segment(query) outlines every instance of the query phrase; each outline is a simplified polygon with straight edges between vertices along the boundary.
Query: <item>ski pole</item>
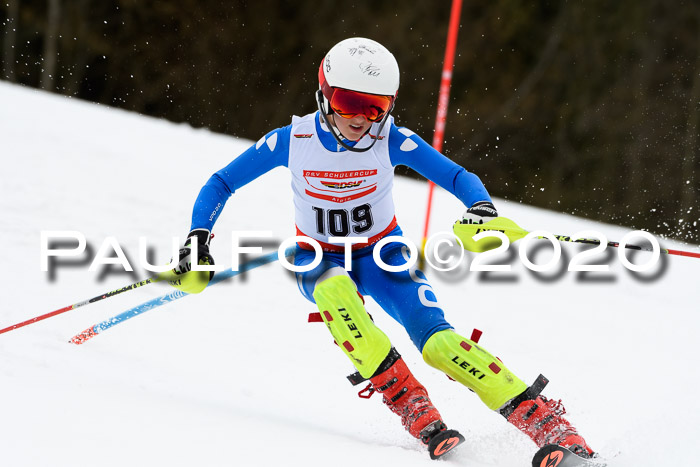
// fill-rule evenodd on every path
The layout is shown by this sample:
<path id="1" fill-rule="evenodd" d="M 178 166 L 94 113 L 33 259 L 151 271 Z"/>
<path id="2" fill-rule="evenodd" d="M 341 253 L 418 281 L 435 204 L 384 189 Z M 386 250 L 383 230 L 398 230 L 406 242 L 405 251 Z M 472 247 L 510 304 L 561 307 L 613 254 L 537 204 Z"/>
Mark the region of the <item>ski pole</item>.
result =
<path id="1" fill-rule="evenodd" d="M 511 242 L 521 239 L 528 235 L 530 232 L 520 227 L 513 221 L 504 217 L 499 217 L 483 224 L 462 224 L 458 222 L 452 227 L 455 234 L 463 243 L 466 249 L 478 252 L 485 251 L 484 247 L 478 245 L 471 237 L 483 231 L 499 231 L 505 234 Z M 601 240 L 584 238 L 574 239 L 569 236 L 561 235 L 553 235 L 559 242 L 567 242 L 599 245 Z M 700 258 L 700 253 L 669 249 L 660 248 L 660 252 L 665 254 L 682 256 Z M 629 244 L 625 244 L 625 248 L 629 249 L 645 251 L 654 251 L 649 247 Z M 620 247 L 620 243 L 609 241 L 606 246 L 616 248 Z"/>
<path id="2" fill-rule="evenodd" d="M 0 334 L 52 317 L 95 302 L 120 294 L 124 292 L 138 288 L 162 280 L 160 277 L 154 277 L 131 284 L 95 297 L 70 305 L 10 326 L 2 329 L 0 329 Z"/>
<path id="3" fill-rule="evenodd" d="M 187 293 L 180 290 L 176 290 L 167 294 L 148 301 L 123 312 L 100 323 L 93 325 L 72 337 L 68 342 L 79 345 L 110 328 L 120 323 L 151 310 L 160 306 L 176 300 L 188 295 Z M 273 252 L 241 264 L 237 271 L 229 270 L 217 273 L 207 287 L 214 285 L 235 276 L 276 260 L 279 252 Z M 291 257 L 294 251 L 294 247 L 290 247 L 285 252 L 285 257 Z"/>

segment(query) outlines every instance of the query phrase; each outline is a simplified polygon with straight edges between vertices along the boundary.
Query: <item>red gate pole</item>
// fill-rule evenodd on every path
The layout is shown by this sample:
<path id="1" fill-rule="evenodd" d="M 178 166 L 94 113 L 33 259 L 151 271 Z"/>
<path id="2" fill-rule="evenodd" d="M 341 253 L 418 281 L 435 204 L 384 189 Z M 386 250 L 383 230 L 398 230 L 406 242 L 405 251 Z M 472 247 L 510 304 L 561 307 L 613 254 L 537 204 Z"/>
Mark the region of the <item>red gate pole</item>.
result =
<path id="1" fill-rule="evenodd" d="M 434 133 L 432 144 L 433 148 L 440 152 L 442 151 L 451 83 L 460 17 L 461 12 L 462 0 L 453 0 L 451 10 L 449 27 L 441 80 Z M 423 258 L 428 235 L 434 188 L 434 182 L 428 181 L 428 198 L 421 251 L 421 258 Z"/>

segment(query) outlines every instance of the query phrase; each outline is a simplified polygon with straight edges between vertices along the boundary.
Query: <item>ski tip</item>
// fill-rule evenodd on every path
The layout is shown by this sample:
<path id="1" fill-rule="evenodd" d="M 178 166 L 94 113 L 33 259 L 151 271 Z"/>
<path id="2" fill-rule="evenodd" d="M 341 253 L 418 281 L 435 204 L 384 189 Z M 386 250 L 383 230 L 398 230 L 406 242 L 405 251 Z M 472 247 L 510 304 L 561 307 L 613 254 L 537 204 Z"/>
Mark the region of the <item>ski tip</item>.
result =
<path id="1" fill-rule="evenodd" d="M 550 444 L 552 445 L 546 445 L 537 451 L 532 461 L 532 467 L 605 467 L 606 463 L 597 458 L 587 459 L 579 456 L 567 448 L 561 446 Z"/>
<path id="2" fill-rule="evenodd" d="M 88 328 L 80 333 L 72 337 L 68 342 L 76 345 L 80 345 L 93 337 L 98 334 L 94 330 L 95 326 L 91 326 L 93 327 Z"/>
<path id="3" fill-rule="evenodd" d="M 540 449 L 535 455 L 532 461 L 532 467 L 558 467 L 564 459 L 568 450 L 556 445 L 547 445 Z"/>
<path id="4" fill-rule="evenodd" d="M 458 431 L 449 429 L 451 430 L 445 430 L 438 433 L 429 440 L 428 447 L 431 459 L 440 459 L 460 444 L 466 440 Z"/>

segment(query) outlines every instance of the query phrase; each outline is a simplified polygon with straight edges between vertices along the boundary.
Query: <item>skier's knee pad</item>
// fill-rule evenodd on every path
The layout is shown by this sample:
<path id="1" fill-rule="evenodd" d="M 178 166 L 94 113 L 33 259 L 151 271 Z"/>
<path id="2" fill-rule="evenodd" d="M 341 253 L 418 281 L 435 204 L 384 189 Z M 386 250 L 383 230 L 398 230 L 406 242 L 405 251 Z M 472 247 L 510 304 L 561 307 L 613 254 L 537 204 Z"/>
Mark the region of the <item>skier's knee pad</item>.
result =
<path id="1" fill-rule="evenodd" d="M 364 378 L 370 378 L 388 354 L 391 348 L 391 344 L 388 338 L 373 322 L 365 310 L 363 303 L 352 280 L 346 275 L 336 275 L 317 283 L 313 295 L 324 321 L 341 350 L 350 358 L 357 369 Z"/>
<path id="2" fill-rule="evenodd" d="M 488 407 L 493 410 L 498 409 L 508 401 L 519 395 L 526 389 L 527 385 L 509 371 L 501 361 L 479 346 L 473 341 L 465 338 L 450 330 L 444 330 L 433 334 L 427 341 L 422 352 L 424 360 L 430 365 L 444 372 L 453 379 L 473 390 Z"/>

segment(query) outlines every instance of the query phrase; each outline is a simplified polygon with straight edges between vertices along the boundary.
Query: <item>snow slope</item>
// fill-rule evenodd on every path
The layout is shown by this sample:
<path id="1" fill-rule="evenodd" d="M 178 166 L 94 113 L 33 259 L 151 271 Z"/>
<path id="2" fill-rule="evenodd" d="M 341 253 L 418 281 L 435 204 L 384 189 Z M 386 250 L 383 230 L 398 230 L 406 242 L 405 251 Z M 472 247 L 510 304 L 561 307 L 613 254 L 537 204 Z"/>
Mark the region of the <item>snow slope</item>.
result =
<path id="1" fill-rule="evenodd" d="M 402 429 L 397 418 L 382 406 L 378 397 L 362 401 L 344 378 L 353 370 L 321 324 L 306 324 L 307 314 L 315 309 L 301 297 L 291 276 L 276 263 L 149 312 L 114 327 L 79 347 L 67 340 L 89 326 L 171 290 L 164 284 L 151 285 L 0 335 L 0 464 L 10 466 L 280 466 L 415 466 L 433 465 L 427 454 Z M 613 466 L 690 465 L 677 446 L 693 442 L 700 435 L 696 338 L 700 329 L 697 259 L 666 256 L 652 274 L 634 275 L 620 265 L 616 249 L 602 259 L 611 272 L 582 274 L 564 271 L 538 275 L 524 268 L 512 246 L 511 273 L 468 272 L 470 254 L 456 275 L 427 273 L 455 329 L 469 336 L 474 326 L 485 332 L 481 342 L 528 383 L 542 372 L 552 381 L 545 394 L 564 400 L 572 421 Z M 40 268 L 40 231 L 76 230 L 84 233 L 94 253 L 106 237 L 114 235 L 133 264 L 138 266 L 138 237 L 147 236 L 161 264 L 170 257 L 170 238 L 187 234 L 193 200 L 208 177 L 252 143 L 0 82 L 0 213 L 2 307 L 0 328 L 112 290 L 148 275 L 88 272 L 89 257 L 70 267 L 58 267 L 53 281 Z M 446 461 L 449 466 L 527 466 L 535 447 L 464 388 L 425 365 L 401 328 L 369 301 L 367 307 L 426 387 L 447 423 L 463 432 L 468 442 Z M 233 196 L 217 224 L 213 252 L 219 264 L 229 265 L 231 230 L 271 230 L 278 241 L 294 234 L 289 174 L 278 168 Z M 570 235 L 582 229 L 595 229 L 618 241 L 627 230 L 496 199 L 500 212 L 526 228 Z M 397 216 L 408 237 L 419 244 L 425 205 L 425 184 L 397 178 L 395 192 Z M 438 189 L 432 219 L 433 230 L 448 230 L 463 210 L 459 202 Z M 532 259 L 546 263 L 552 249 L 532 247 Z M 562 245 L 567 260 L 580 250 L 573 245 Z M 649 255 L 639 253 L 633 262 L 643 263 Z M 679 245 L 680 249 L 699 251 L 697 246 Z"/>

